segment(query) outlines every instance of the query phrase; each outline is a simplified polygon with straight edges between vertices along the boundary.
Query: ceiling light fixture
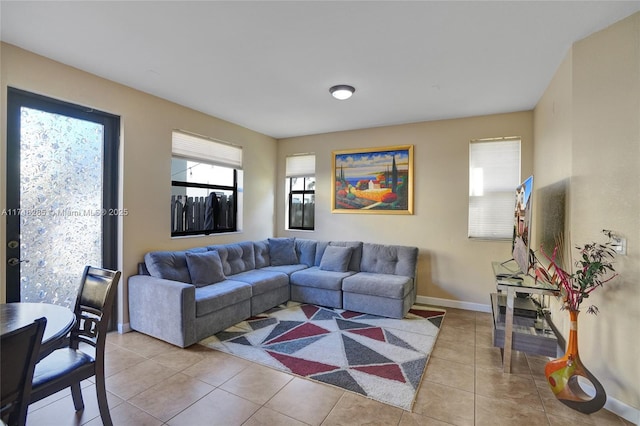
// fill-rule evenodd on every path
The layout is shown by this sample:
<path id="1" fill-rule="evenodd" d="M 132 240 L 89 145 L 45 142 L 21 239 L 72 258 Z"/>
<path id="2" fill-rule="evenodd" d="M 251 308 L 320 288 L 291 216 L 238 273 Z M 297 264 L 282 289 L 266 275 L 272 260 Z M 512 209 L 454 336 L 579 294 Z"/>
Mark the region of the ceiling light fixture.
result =
<path id="1" fill-rule="evenodd" d="M 333 97 L 339 100 L 344 100 L 348 99 L 352 96 L 355 91 L 355 87 L 348 85 L 334 85 L 329 90 Z"/>

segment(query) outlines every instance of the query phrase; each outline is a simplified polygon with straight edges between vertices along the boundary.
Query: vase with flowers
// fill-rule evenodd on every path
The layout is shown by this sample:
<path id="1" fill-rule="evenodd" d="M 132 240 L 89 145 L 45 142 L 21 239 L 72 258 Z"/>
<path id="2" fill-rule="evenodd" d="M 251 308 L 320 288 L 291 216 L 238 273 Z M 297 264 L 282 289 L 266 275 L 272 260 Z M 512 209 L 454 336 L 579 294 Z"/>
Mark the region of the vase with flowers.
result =
<path id="1" fill-rule="evenodd" d="M 580 359 L 578 347 L 578 315 L 582 305 L 591 293 L 616 277 L 613 261 L 616 253 L 611 231 L 602 230 L 610 238 L 604 243 L 591 243 L 576 247 L 579 255 L 573 264 L 574 270 L 568 270 L 562 268 L 558 244 L 551 255 L 540 250 L 548 262 L 548 267 L 541 267 L 539 261 L 535 268 L 536 279 L 558 287 L 562 298 L 562 308 L 569 311 L 570 319 L 569 338 L 564 356 L 546 363 L 545 375 L 553 393 L 564 404 L 583 413 L 590 414 L 602 408 L 606 401 L 606 394 L 602 385 L 584 365 Z M 581 387 L 580 377 L 591 383 L 593 391 L 588 393 Z M 598 314 L 598 308 L 591 304 L 587 309 L 587 313 Z"/>

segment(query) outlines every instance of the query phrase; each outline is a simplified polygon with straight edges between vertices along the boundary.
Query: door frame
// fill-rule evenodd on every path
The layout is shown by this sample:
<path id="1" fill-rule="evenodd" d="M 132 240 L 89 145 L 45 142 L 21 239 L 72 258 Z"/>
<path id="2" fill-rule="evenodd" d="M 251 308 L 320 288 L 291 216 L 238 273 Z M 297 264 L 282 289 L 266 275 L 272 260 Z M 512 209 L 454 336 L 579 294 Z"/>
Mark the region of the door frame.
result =
<path id="1" fill-rule="evenodd" d="M 10 184 L 9 178 L 20 174 L 20 159 L 21 107 L 26 107 L 51 113 L 63 115 L 104 125 L 103 168 L 103 208 L 107 213 L 102 215 L 102 267 L 117 270 L 118 254 L 118 215 L 109 212 L 118 213 L 118 183 L 119 179 L 118 158 L 120 139 L 120 117 L 115 115 L 79 105 L 36 94 L 12 87 L 7 87 L 7 107 L 6 202 L 7 212 L 20 206 L 20 191 L 19 184 Z M 7 260 L 11 257 L 15 257 L 16 251 L 6 246 L 10 240 L 20 240 L 20 215 L 6 215 L 6 241 L 1 243 L 5 245 L 6 255 L 4 261 L 6 268 L 6 302 L 20 302 L 19 267 L 17 273 L 18 281 L 15 277 L 15 268 L 8 267 Z"/>

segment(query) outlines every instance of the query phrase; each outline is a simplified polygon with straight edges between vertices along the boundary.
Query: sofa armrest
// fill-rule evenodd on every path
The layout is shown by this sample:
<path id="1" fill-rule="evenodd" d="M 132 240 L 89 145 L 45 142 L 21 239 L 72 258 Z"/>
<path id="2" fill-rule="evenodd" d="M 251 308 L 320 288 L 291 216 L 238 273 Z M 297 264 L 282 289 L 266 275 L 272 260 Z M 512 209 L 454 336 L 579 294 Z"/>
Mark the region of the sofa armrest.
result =
<path id="1" fill-rule="evenodd" d="M 130 323 L 131 328 L 181 347 L 186 347 L 196 342 L 196 331 L 195 320 L 196 316 L 195 301 L 195 286 L 191 284 L 158 278 L 146 275 L 133 275 L 128 278 L 128 291 Z"/>

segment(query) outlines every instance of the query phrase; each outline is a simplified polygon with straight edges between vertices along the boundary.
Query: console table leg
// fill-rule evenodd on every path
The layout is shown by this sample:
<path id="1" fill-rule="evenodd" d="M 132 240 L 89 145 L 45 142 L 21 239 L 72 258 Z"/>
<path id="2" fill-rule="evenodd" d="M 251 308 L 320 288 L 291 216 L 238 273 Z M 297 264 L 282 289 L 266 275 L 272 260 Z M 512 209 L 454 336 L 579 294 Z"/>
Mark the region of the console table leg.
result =
<path id="1" fill-rule="evenodd" d="M 514 306 L 515 290 L 512 286 L 507 289 L 505 320 L 505 328 L 503 358 L 503 373 L 511 373 L 512 346 L 513 332 L 513 320 Z"/>

